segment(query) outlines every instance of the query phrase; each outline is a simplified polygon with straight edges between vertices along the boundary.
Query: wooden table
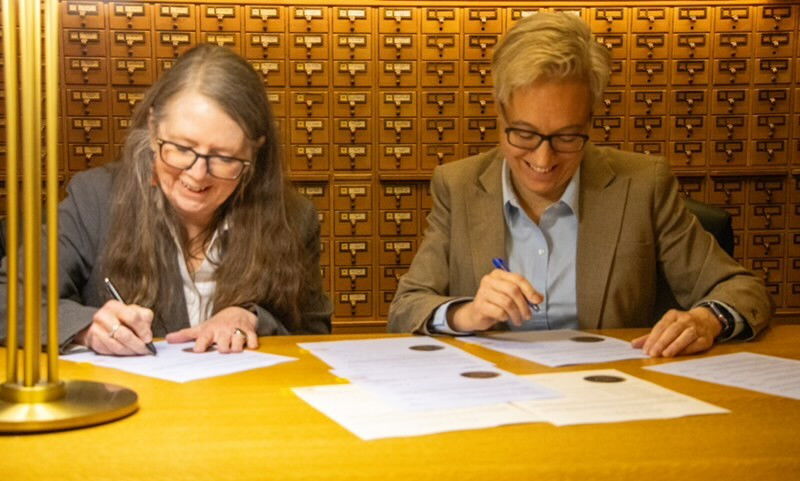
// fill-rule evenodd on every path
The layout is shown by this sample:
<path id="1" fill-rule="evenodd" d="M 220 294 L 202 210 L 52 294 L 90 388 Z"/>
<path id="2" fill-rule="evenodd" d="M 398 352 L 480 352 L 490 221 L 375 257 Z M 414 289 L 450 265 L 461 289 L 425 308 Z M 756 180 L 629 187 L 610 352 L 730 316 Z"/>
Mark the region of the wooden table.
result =
<path id="1" fill-rule="evenodd" d="M 641 369 L 664 360 L 632 360 L 588 366 L 554 369 L 458 342 L 458 346 L 519 374 L 612 367 L 730 410 L 731 414 L 560 428 L 543 423 L 363 442 L 295 396 L 290 387 L 339 383 L 322 362 L 296 346 L 295 342 L 378 337 L 382 335 L 262 338 L 261 351 L 297 357 L 299 361 L 223 377 L 178 384 L 97 367 L 61 362 L 62 377 L 115 383 L 134 389 L 140 397 L 140 411 L 123 420 L 80 430 L 32 435 L 0 435 L 0 479 L 14 481 L 27 479 L 46 480 L 306 480 L 329 479 L 354 480 L 541 480 L 545 479 L 667 481 L 800 480 L 800 401 L 666 375 Z M 712 354 L 747 351 L 800 359 L 800 326 L 776 326 L 756 342 L 716 346 Z M 611 330 L 598 332 L 628 340 L 645 331 L 641 330 Z"/>

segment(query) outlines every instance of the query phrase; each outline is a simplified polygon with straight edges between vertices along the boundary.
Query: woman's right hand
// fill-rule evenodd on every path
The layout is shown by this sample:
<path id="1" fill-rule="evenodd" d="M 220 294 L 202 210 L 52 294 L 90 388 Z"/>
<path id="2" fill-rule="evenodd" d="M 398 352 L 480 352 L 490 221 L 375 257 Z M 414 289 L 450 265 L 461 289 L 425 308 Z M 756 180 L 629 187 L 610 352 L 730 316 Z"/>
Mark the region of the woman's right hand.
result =
<path id="1" fill-rule="evenodd" d="M 128 305 L 115 300 L 109 300 L 94 314 L 91 325 L 75 336 L 74 342 L 87 347 L 99 354 L 122 356 L 145 355 L 151 354 L 144 344 L 152 341 L 152 333 L 151 326 L 155 315 L 152 310 L 133 304 Z"/>

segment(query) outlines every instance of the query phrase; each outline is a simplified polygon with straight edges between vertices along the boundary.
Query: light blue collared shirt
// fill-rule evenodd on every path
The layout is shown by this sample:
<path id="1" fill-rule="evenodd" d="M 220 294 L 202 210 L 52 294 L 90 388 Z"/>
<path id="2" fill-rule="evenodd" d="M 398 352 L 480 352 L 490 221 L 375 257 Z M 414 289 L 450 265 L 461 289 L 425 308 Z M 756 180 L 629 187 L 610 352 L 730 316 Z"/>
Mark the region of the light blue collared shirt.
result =
<path id="1" fill-rule="evenodd" d="M 578 328 L 576 293 L 576 268 L 575 263 L 578 231 L 579 169 L 569 182 L 560 200 L 549 206 L 542 215 L 538 225 L 532 221 L 521 205 L 512 184 L 510 169 L 504 159 L 502 169 L 503 210 L 506 229 L 506 250 L 509 270 L 525 277 L 544 298 L 539 310 L 519 327 L 508 324 L 511 329 L 520 330 Z M 460 298 L 444 304 L 435 311 L 431 324 L 434 331 L 451 334 L 461 334 L 449 328 L 446 317 L 450 304 L 468 301 L 472 298 Z"/>

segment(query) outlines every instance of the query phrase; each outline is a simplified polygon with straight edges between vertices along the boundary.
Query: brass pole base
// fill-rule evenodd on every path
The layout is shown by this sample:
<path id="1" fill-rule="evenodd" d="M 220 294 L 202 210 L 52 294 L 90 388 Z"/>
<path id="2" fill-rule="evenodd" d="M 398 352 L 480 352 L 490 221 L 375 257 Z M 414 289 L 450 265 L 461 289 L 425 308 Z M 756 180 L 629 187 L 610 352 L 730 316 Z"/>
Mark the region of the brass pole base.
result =
<path id="1" fill-rule="evenodd" d="M 138 396 L 134 391 L 117 385 L 86 381 L 67 381 L 44 389 L 38 386 L 28 388 L 7 383 L 0 386 L 0 432 L 9 433 L 27 433 L 62 430 L 89 426 L 114 421 L 135 412 L 138 408 Z M 54 396 L 42 396 L 42 391 L 63 392 L 63 396 L 56 395 L 57 399 L 46 399 Z"/>

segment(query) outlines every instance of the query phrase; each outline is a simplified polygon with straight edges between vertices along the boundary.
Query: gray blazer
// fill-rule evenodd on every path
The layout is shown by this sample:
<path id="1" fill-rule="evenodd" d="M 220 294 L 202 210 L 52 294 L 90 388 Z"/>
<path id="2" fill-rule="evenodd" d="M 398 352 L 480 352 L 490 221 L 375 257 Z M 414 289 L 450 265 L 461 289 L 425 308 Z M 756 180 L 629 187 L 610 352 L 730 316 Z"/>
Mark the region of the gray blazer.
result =
<path id="1" fill-rule="evenodd" d="M 670 289 L 684 310 L 704 300 L 722 301 L 737 310 L 753 329 L 753 336 L 768 324 L 773 307 L 763 282 L 728 256 L 687 210 L 678 193 L 676 181 L 663 159 L 590 145 L 586 149 L 580 170 L 579 217 L 576 268 L 577 311 L 580 328 L 585 329 L 652 326 L 661 315 L 656 308 L 657 292 Z M 389 312 L 389 330 L 397 332 L 427 332 L 427 324 L 437 307 L 455 298 L 475 296 L 482 277 L 493 269 L 491 258 L 505 256 L 506 229 L 503 215 L 501 178 L 502 154 L 495 150 L 438 167 L 431 181 L 433 205 L 424 239 L 408 271 L 401 279 Z"/>
<path id="2" fill-rule="evenodd" d="M 110 209 L 113 178 L 117 170 L 115 163 L 76 174 L 67 187 L 68 196 L 59 204 L 59 343 L 63 345 L 91 323 L 93 315 L 109 298 L 104 288 L 98 264 L 111 222 Z M 301 329 L 294 333 L 330 333 L 331 302 L 322 290 L 320 269 L 315 269 L 308 285 L 312 290 L 301 307 Z M 300 226 L 304 241 L 305 255 L 312 256 L 318 266 L 320 248 L 318 219 L 313 205 L 298 195 L 290 217 Z M 157 312 L 153 327 L 154 336 L 159 337 L 189 326 L 187 306 L 179 284 L 174 291 L 181 294 L 170 305 L 168 312 Z M 262 336 L 290 334 L 289 329 L 269 311 L 269 305 L 257 302 L 250 308 L 258 317 L 258 334 Z M 7 279 L 6 262 L 4 257 L 0 272 L 0 339 L 5 340 L 6 334 Z M 163 269 L 169 273 L 179 272 L 176 259 Z M 46 333 L 46 310 L 42 308 L 43 334 Z M 176 282 L 180 283 L 180 275 L 167 275 Z"/>

